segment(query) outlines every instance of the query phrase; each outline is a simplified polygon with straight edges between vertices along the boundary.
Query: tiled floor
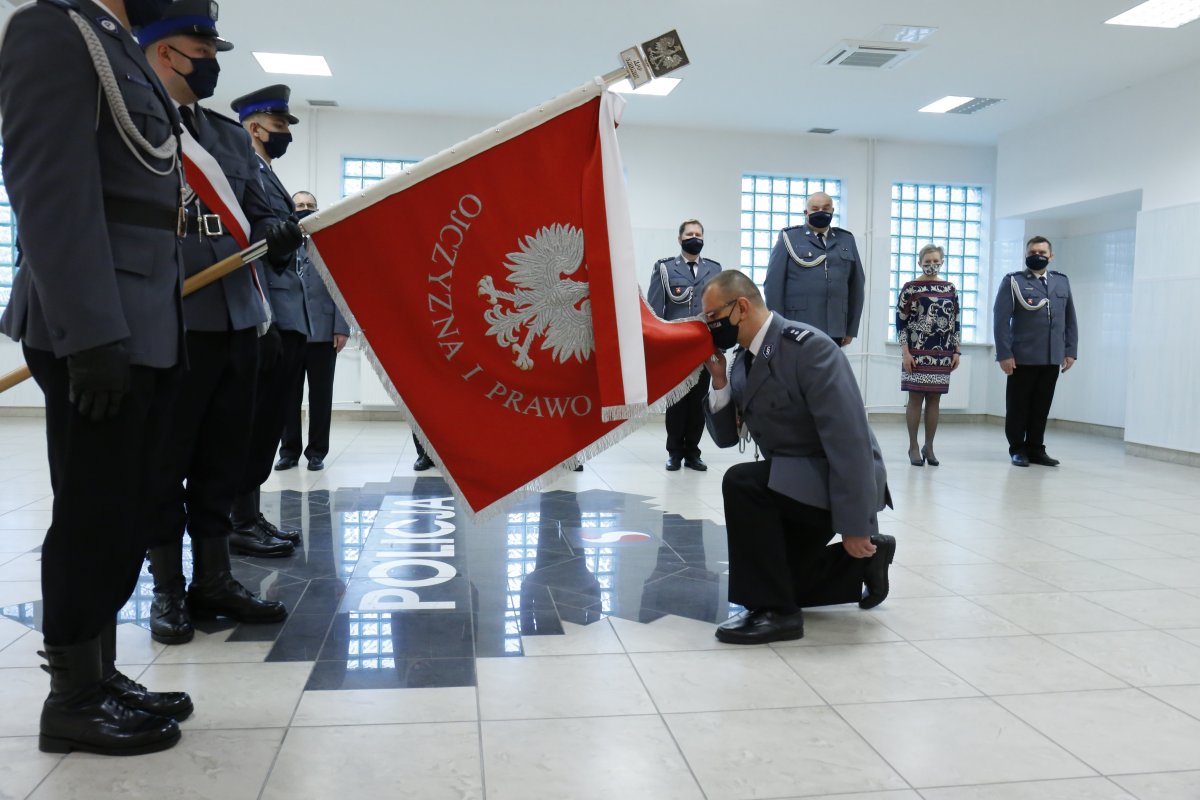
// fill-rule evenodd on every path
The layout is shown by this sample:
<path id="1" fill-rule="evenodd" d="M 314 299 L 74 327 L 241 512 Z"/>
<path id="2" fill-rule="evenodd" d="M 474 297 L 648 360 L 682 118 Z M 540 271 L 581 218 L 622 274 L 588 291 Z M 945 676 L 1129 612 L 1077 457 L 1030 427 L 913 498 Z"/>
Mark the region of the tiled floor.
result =
<path id="1" fill-rule="evenodd" d="M 1010 468 L 998 426 L 944 425 L 939 438 L 940 468 L 908 466 L 901 427 L 878 424 L 897 508 L 883 524 L 899 541 L 891 598 L 874 612 L 846 606 L 808 611 L 804 640 L 755 649 L 721 645 L 712 636 L 713 622 L 729 614 L 720 473 L 741 457 L 734 451 L 706 450 L 709 473 L 664 472 L 661 423 L 654 423 L 505 515 L 476 525 L 455 511 L 436 472 L 414 475 L 411 439 L 403 423 L 337 422 L 327 470 L 276 473 L 265 489 L 270 513 L 305 529 L 305 548 L 294 558 L 236 564 L 243 583 L 288 603 L 293 615 L 274 626 L 206 625 L 190 645 L 168 648 L 152 643 L 143 627 L 150 589 L 145 581 L 123 613 L 119 647 L 125 671 L 153 687 L 188 689 L 198 705 L 178 748 L 135 759 L 43 755 L 36 750 L 37 713 L 47 685 L 39 664 L 38 546 L 51 509 L 39 419 L 0 418 L 0 798 L 13 798 L 486 798 L 490 800 L 835 798 L 857 800 L 1195 800 L 1200 797 L 1200 521 L 1200 470 L 1128 457 L 1117 440 L 1052 431 L 1051 448 L 1061 468 Z"/>

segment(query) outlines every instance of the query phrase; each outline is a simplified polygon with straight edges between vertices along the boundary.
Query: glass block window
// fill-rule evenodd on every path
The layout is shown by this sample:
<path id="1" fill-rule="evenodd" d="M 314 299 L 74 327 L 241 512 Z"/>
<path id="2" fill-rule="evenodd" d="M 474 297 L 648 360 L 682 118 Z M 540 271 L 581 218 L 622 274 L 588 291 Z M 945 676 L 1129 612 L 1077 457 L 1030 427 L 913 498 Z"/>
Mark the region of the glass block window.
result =
<path id="1" fill-rule="evenodd" d="M 978 329 L 979 321 L 980 277 L 986 250 L 985 235 L 984 188 L 979 186 L 943 185 L 911 183 L 897 183 L 892 186 L 890 242 L 890 302 L 887 312 L 889 329 L 895 342 L 895 311 L 900 289 L 904 283 L 922 275 L 916 256 L 926 244 L 937 244 L 946 250 L 941 276 L 954 283 L 959 293 L 962 342 L 982 342 Z"/>
<path id="2" fill-rule="evenodd" d="M 396 666 L 394 647 L 393 627 L 394 621 L 392 613 L 351 611 L 348 614 L 346 665 L 347 671 L 384 670 L 395 670 Z"/>
<path id="3" fill-rule="evenodd" d="M 393 159 L 381 159 L 346 157 L 343 160 L 343 183 L 342 192 L 343 196 L 348 196 L 364 189 L 380 181 L 386 177 L 398 174 L 408 167 L 416 164 L 417 160 Z"/>
<path id="4" fill-rule="evenodd" d="M 781 229 L 804 223 L 807 198 L 811 193 L 824 192 L 832 197 L 835 209 L 833 225 L 839 226 L 842 210 L 842 185 L 840 179 L 813 177 L 794 177 L 744 174 L 742 179 L 741 196 L 741 268 L 760 288 L 765 278 L 771 252 Z"/>
<path id="5" fill-rule="evenodd" d="M 10 299 L 12 286 L 16 270 L 16 229 L 12 210 L 2 176 L 0 176 L 0 313 L 3 311 Z M 0 159 L 4 149 L 0 145 Z"/>

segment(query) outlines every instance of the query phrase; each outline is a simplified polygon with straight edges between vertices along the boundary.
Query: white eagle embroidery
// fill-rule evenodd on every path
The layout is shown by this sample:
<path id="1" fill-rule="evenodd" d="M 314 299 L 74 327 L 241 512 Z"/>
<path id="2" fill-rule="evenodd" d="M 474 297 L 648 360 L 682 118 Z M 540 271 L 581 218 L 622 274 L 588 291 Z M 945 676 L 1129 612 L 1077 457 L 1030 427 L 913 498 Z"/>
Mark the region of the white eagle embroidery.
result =
<path id="1" fill-rule="evenodd" d="M 554 360 L 561 364 L 573 357 L 582 363 L 589 359 L 594 346 L 588 282 L 568 279 L 583 266 L 583 232 L 573 226 L 556 224 L 538 230 L 536 234 L 517 241 L 521 251 L 507 254 L 508 282 L 516 288 L 510 293 L 496 289 L 491 276 L 486 276 L 478 282 L 478 293 L 493 305 L 483 315 L 489 326 L 487 334 L 495 337 L 500 346 L 510 348 L 516 356 L 514 363 L 521 370 L 531 370 L 534 365 L 530 350 L 536 338 L 544 337 L 540 350 L 550 350 Z"/>

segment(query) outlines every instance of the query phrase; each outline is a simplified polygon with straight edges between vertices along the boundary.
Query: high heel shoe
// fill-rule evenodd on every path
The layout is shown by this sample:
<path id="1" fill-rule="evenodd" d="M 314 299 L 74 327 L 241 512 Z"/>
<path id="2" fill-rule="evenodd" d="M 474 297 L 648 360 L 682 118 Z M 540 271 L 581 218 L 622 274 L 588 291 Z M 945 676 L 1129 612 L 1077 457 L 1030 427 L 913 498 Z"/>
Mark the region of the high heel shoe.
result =
<path id="1" fill-rule="evenodd" d="M 912 454 L 916 451 L 911 450 L 909 451 L 910 463 L 914 466 L 924 466 L 925 460 L 923 453 L 919 458 Z"/>
<path id="2" fill-rule="evenodd" d="M 939 460 L 929 452 L 929 447 L 924 445 L 921 449 L 921 454 L 924 460 L 931 466 L 939 466 L 940 464 Z"/>

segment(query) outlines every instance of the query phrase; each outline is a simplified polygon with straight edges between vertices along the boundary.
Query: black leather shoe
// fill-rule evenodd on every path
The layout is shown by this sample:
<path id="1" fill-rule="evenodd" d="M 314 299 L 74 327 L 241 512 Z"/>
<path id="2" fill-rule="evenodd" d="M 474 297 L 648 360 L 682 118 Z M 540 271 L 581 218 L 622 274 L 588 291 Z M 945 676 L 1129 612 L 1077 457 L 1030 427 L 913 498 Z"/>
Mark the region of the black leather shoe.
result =
<path id="1" fill-rule="evenodd" d="M 174 584 L 162 587 L 155 586 L 151 608 L 150 623 L 151 636 L 154 641 L 168 645 L 183 644 L 191 641 L 194 637 L 194 628 L 185 601 L 186 595 L 182 581 Z"/>
<path id="2" fill-rule="evenodd" d="M 257 528 L 273 538 L 297 544 L 301 544 L 302 536 L 300 530 L 282 530 L 266 519 L 260 511 L 254 524 Z"/>
<path id="3" fill-rule="evenodd" d="M 863 596 L 859 603 L 860 608 L 865 609 L 873 608 L 883 602 L 890 590 L 888 567 L 893 561 L 896 549 L 896 539 L 889 535 L 876 534 L 871 537 L 871 541 L 877 548 L 876 552 L 870 559 L 865 567 L 864 580 L 865 588 Z"/>
<path id="4" fill-rule="evenodd" d="M 193 713 L 194 707 L 190 696 L 185 692 L 152 692 L 142 685 L 135 682 L 117 670 L 103 681 L 102 685 L 105 692 L 129 708 L 163 717 L 173 719 L 177 722 L 183 721 Z"/>
<path id="5" fill-rule="evenodd" d="M 1028 463 L 1049 467 L 1053 467 L 1057 466 L 1062 462 L 1049 456 L 1043 452 L 1040 453 L 1033 453 L 1028 456 Z"/>
<path id="6" fill-rule="evenodd" d="M 669 456 L 664 467 L 668 471 L 679 471 L 681 468 L 681 458 L 674 456 Z"/>
<path id="7" fill-rule="evenodd" d="M 287 617 L 287 609 L 281 602 L 263 600 L 247 590 L 228 571 L 215 575 L 210 575 L 200 580 L 194 580 L 188 591 L 187 602 L 190 613 L 195 619 L 212 619 L 224 617 L 245 623 L 269 623 L 281 621 Z"/>
<path id="8" fill-rule="evenodd" d="M 233 531 L 229 537 L 229 548 L 231 552 L 241 555 L 263 558 L 271 558 L 286 557 L 294 554 L 295 548 L 292 542 L 279 539 L 272 536 L 255 523 L 246 529 Z"/>
<path id="9" fill-rule="evenodd" d="M 298 465 L 298 459 L 284 456 L 281 456 L 276 463 L 273 470 L 280 471 L 288 470 L 294 468 Z"/>
<path id="10" fill-rule="evenodd" d="M 413 468 L 414 471 L 425 471 L 433 467 L 434 463 L 427 453 L 421 453 L 414 463 Z"/>
<path id="11" fill-rule="evenodd" d="M 684 466 L 693 470 L 702 472 L 707 471 L 708 467 L 699 456 L 695 457 L 684 458 Z"/>
<path id="12" fill-rule="evenodd" d="M 577 464 L 573 469 L 574 472 L 582 472 L 584 471 L 583 464 Z"/>
<path id="13" fill-rule="evenodd" d="M 715 635 L 719 641 L 732 644 L 762 644 L 777 641 L 794 640 L 803 638 L 803 616 L 801 611 L 790 614 L 783 614 L 770 610 L 760 609 L 758 610 L 747 610 L 719 625 Z"/>
<path id="14" fill-rule="evenodd" d="M 131 708 L 108 693 L 102 685 L 100 642 L 98 638 L 83 643 L 57 647 L 47 646 L 43 654 L 49 665 L 42 667 L 51 675 L 51 690 L 42 708 L 39 736 L 39 751 L 51 753 L 88 752 L 104 755 L 135 755 L 156 752 L 170 748 L 180 740 L 179 727 L 174 720 Z"/>
<path id="15" fill-rule="evenodd" d="M 1021 467 L 1030 467 L 1030 460 L 1024 453 L 1015 453 L 1011 455 L 1011 462 L 1014 466 Z"/>
<path id="16" fill-rule="evenodd" d="M 307 469 L 311 471 L 322 471 L 325 467 L 322 457 L 316 457 L 308 459 Z"/>

